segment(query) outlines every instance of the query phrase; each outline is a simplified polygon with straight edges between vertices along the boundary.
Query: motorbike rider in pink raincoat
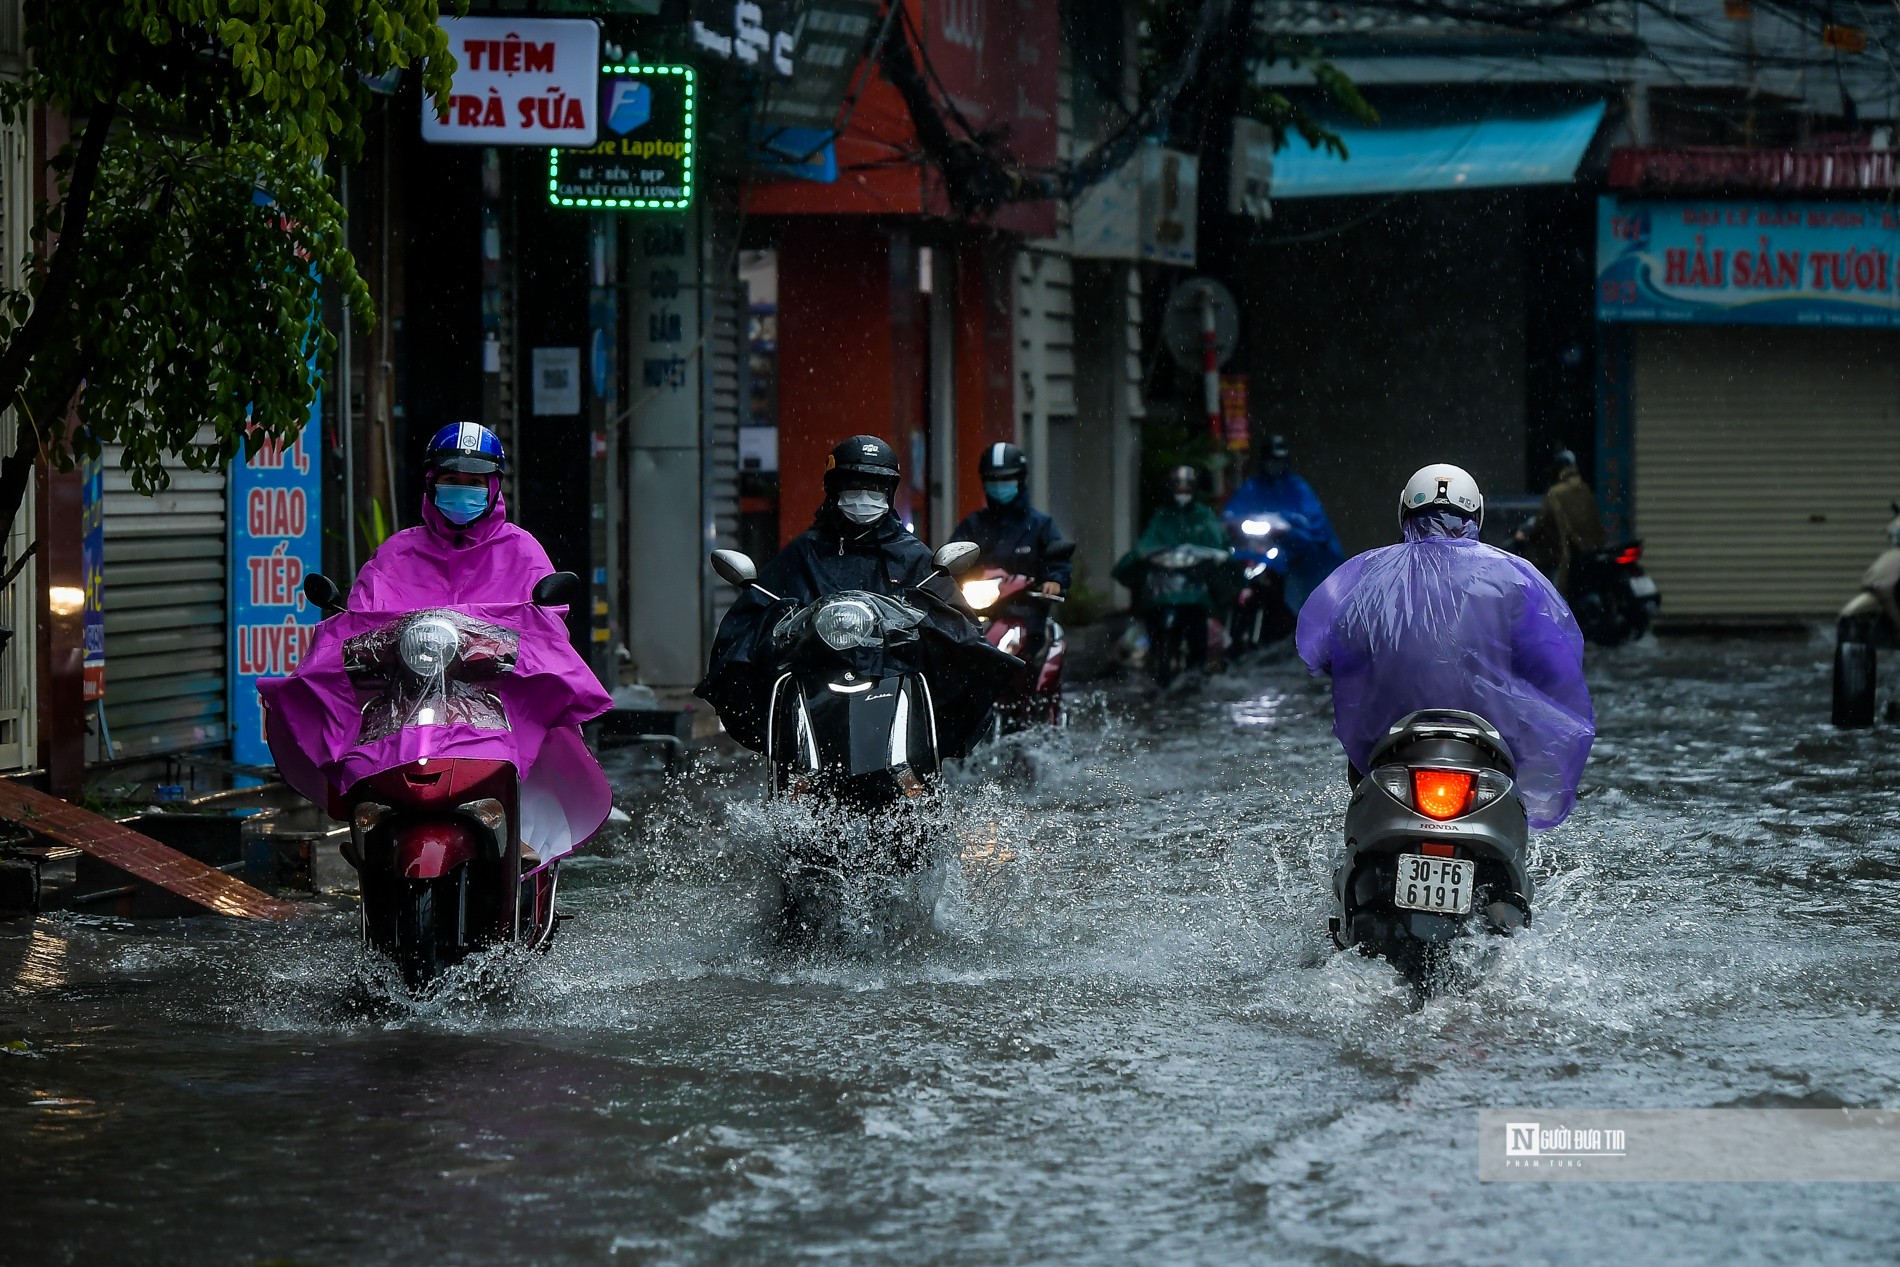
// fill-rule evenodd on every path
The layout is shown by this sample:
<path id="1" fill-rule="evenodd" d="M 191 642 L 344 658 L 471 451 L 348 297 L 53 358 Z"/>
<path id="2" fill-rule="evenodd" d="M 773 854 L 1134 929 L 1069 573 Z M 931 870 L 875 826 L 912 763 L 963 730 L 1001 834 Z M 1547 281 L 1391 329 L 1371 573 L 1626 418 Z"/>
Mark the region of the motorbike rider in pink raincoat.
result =
<path id="1" fill-rule="evenodd" d="M 294 789 L 334 812 L 349 789 L 361 780 L 421 758 L 465 757 L 507 761 L 519 772 L 523 858 L 535 864 L 553 860 L 593 834 L 611 809 L 611 793 L 578 728 L 608 709 L 612 701 L 569 641 L 562 608 L 534 606 L 531 591 L 555 570 L 535 537 L 508 521 L 500 484 L 506 458 L 494 433 L 474 423 L 456 423 L 439 429 L 426 451 L 422 524 L 391 535 L 361 569 L 343 611 L 320 624 L 293 677 L 260 684 L 269 708 L 267 734 L 281 773 Z M 348 662 L 363 638 L 416 611 L 440 608 L 468 621 L 519 634 L 519 648 L 508 671 L 482 683 L 481 697 L 451 695 L 436 716 L 426 708 L 381 732 L 370 729 Z M 483 715 L 483 700 L 499 702 L 503 716 Z"/>

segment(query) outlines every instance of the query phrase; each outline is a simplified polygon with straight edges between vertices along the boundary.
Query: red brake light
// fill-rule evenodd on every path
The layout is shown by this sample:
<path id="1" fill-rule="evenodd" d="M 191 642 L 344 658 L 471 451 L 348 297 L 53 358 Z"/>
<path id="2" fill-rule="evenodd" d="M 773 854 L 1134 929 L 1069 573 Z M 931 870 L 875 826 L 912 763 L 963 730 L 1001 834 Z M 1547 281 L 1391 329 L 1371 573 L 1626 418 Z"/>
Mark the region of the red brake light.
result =
<path id="1" fill-rule="evenodd" d="M 1466 812 L 1476 777 L 1467 772 L 1418 769 L 1413 771 L 1414 801 L 1421 814 L 1436 820 L 1447 820 Z"/>
<path id="2" fill-rule="evenodd" d="M 1639 544 L 1624 548 L 1618 555 L 1615 562 L 1620 565 L 1631 565 L 1639 562 L 1642 552 L 1642 548 Z"/>

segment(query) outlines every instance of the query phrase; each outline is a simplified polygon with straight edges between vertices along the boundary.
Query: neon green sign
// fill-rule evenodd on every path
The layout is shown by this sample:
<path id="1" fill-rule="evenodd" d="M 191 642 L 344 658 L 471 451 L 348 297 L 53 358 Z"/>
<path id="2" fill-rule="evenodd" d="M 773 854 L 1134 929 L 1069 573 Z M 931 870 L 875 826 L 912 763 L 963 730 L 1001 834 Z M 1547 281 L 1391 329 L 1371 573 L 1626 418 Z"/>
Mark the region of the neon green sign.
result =
<path id="1" fill-rule="evenodd" d="M 548 185 L 550 203 L 561 207 L 644 210 L 682 210 L 691 204 L 695 139 L 696 71 L 687 65 L 616 65 L 601 69 L 599 141 L 591 147 L 550 149 Z"/>

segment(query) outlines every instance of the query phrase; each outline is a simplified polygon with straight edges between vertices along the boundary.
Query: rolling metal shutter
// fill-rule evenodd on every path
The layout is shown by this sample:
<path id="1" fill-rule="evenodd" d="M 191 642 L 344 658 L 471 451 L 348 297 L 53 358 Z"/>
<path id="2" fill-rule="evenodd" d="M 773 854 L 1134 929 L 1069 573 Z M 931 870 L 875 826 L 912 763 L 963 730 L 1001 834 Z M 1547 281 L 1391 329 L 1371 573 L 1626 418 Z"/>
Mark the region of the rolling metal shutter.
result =
<path id="1" fill-rule="evenodd" d="M 170 461 L 171 487 L 151 499 L 137 494 L 120 465 L 122 451 L 113 445 L 105 450 L 104 595 L 106 674 L 105 711 L 115 758 L 132 758 L 209 747 L 226 741 L 226 475 L 190 471 Z"/>
<path id="2" fill-rule="evenodd" d="M 0 770 L 20 769 L 37 761 L 37 674 L 35 601 L 39 583 L 37 565 L 30 560 L 0 597 L 0 629 L 12 633 L 0 650 Z M 29 133 L 23 123 L 0 125 L 0 278 L 9 289 L 23 289 L 26 283 L 24 264 L 31 250 L 33 207 Z M 18 512 L 0 544 L 0 573 L 32 545 L 35 534 L 35 495 L 30 483 Z M 0 54 L 12 55 L 18 52 L 19 6 L 16 0 L 0 0 Z M 0 413 L 0 451 L 12 453 L 18 424 L 15 412 Z"/>
<path id="3" fill-rule="evenodd" d="M 1830 616 L 1857 591 L 1863 571 L 1883 545 L 1890 500 L 1900 496 L 1900 335 L 1874 331 L 1745 327 L 1656 326 L 1637 331 L 1634 385 L 1634 503 L 1636 532 L 1647 542 L 1644 564 L 1660 585 L 1664 618 Z"/>

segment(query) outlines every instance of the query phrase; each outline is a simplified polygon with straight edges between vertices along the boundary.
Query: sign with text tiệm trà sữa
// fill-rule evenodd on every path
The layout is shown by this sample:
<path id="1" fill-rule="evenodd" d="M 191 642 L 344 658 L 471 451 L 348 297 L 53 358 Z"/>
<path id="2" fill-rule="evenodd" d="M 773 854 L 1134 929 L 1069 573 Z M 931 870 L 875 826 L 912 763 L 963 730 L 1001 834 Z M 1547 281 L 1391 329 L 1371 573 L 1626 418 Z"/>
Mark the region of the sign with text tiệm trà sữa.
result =
<path id="1" fill-rule="evenodd" d="M 691 205 L 694 173 L 696 76 L 692 67 L 681 65 L 621 65 L 602 69 L 599 139 L 593 146 L 550 150 L 548 182 L 550 202 L 556 206 L 594 209 L 681 210 Z"/>

